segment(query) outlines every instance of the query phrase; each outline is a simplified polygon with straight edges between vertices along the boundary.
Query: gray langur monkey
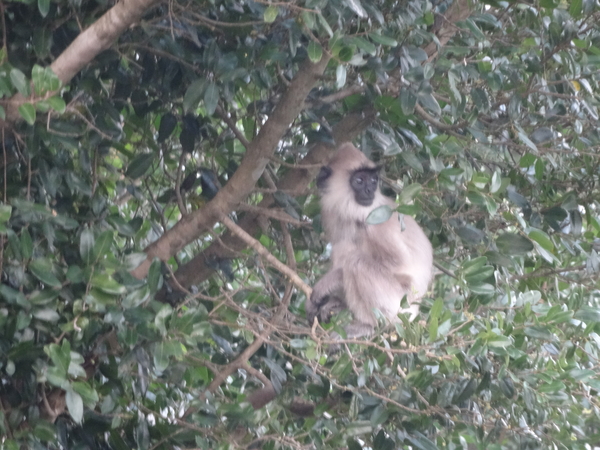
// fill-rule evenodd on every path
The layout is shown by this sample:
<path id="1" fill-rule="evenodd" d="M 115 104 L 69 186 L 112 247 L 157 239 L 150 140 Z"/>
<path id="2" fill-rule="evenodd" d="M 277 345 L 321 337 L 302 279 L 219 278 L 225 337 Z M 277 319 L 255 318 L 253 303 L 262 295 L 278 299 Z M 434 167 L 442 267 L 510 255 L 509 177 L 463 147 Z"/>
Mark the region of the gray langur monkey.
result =
<path id="1" fill-rule="evenodd" d="M 335 314 L 346 308 L 353 314 L 353 321 L 344 328 L 348 339 L 372 334 L 377 322 L 373 309 L 378 309 L 391 321 L 397 321 L 397 313 L 410 313 L 412 320 L 418 313 L 420 299 L 426 292 L 432 276 L 433 257 L 431 244 L 422 230 L 412 217 L 403 216 L 404 229 L 396 211 L 386 222 L 374 225 L 367 224 L 366 219 L 373 210 L 385 204 L 395 210 L 396 203 L 382 194 L 379 189 L 379 168 L 351 143 L 344 143 L 337 151 L 327 166 L 323 167 L 317 178 L 317 184 L 320 194 L 322 221 L 326 235 L 332 246 L 332 266 L 329 272 L 317 282 L 306 304 L 306 310 L 309 323 L 313 323 L 315 316 L 325 323 Z M 410 307 L 401 308 L 401 300 L 406 296 Z"/>

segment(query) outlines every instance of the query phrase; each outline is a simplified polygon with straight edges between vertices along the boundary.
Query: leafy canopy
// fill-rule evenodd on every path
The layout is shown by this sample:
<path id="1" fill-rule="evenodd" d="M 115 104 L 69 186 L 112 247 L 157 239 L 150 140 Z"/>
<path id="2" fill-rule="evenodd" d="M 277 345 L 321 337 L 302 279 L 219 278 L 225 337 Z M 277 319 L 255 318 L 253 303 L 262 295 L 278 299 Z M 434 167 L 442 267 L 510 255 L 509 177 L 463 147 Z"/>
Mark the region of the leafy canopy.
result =
<path id="1" fill-rule="evenodd" d="M 0 289 L 0 446 L 4 448 L 245 448 L 588 449 L 599 441 L 600 266 L 598 85 L 600 78 L 600 12 L 595 1 L 485 2 L 358 1 L 350 0 L 170 2 L 153 7 L 63 86 L 49 66 L 85 28 L 93 25 L 109 7 L 105 2 L 37 1 L 4 2 L 0 76 L 2 134 L 0 230 L 2 284 Z M 349 138 L 384 167 L 386 193 L 397 196 L 400 213 L 415 216 L 431 239 L 440 270 L 415 322 L 383 326 L 370 341 L 348 343 L 338 355 L 327 355 L 327 334 L 305 322 L 303 282 L 311 285 L 328 269 L 327 252 L 322 240 L 316 191 L 310 181 L 331 150 L 331 144 Z M 281 394 L 256 412 L 245 399 L 266 384 Z M 307 418 L 296 414 L 304 401 L 316 408 Z M 9 107 L 17 98 L 20 121 L 9 120 Z M 324 328 L 337 331 L 349 317 L 342 315 Z M 137 278 L 137 271 L 148 257 L 151 265 Z M 202 229 L 186 227 L 193 220 L 204 220 Z M 231 216 L 248 235 L 227 224 Z"/>

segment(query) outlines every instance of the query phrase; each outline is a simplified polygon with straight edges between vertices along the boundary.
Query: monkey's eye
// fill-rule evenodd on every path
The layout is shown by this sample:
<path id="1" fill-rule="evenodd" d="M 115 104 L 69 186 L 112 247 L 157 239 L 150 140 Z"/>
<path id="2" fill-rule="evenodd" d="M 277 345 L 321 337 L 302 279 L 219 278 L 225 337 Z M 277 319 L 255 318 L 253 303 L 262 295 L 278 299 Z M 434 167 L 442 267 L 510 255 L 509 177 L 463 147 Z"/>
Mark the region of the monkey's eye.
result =
<path id="1" fill-rule="evenodd" d="M 362 184 L 363 182 L 363 178 L 361 177 L 357 177 L 356 179 L 355 177 L 355 182 L 358 184 Z"/>

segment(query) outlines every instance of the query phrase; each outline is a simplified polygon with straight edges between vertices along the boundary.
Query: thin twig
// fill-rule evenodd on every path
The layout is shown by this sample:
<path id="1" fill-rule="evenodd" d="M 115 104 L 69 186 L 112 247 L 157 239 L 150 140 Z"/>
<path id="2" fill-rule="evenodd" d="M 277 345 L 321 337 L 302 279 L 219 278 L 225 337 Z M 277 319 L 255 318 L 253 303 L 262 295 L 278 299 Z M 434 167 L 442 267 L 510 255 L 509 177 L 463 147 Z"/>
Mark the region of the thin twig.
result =
<path id="1" fill-rule="evenodd" d="M 307 298 L 309 298 L 313 290 L 299 277 L 297 273 L 284 264 L 276 258 L 257 240 L 251 236 L 228 217 L 223 215 L 221 222 L 235 235 L 241 239 L 250 247 L 255 250 L 258 254 L 266 259 L 268 263 L 290 279 L 295 286 L 304 292 Z"/>

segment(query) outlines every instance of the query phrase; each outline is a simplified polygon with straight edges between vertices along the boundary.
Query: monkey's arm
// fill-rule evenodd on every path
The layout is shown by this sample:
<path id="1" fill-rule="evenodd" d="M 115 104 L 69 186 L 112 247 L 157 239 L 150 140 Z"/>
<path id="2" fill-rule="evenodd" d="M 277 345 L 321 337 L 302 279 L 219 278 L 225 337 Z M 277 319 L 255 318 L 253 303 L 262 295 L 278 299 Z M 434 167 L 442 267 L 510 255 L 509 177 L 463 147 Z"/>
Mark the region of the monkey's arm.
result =
<path id="1" fill-rule="evenodd" d="M 341 268 L 330 270 L 327 274 L 318 281 L 313 288 L 312 295 L 307 301 L 305 307 L 309 323 L 311 326 L 316 316 L 321 321 L 328 321 L 330 317 L 345 308 L 345 304 L 343 300 L 343 273 Z"/>

